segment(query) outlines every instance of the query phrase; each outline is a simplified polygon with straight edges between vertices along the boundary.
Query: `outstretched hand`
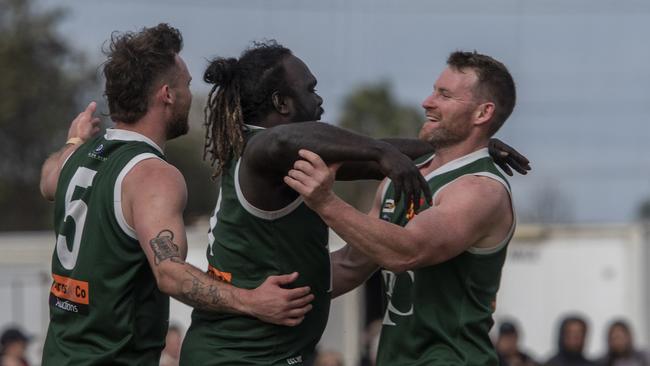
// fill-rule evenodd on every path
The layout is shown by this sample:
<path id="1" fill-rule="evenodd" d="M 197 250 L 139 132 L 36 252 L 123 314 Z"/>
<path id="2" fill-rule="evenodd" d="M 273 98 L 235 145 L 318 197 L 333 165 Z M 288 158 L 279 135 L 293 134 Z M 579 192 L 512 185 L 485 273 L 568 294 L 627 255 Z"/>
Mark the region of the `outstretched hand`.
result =
<path id="1" fill-rule="evenodd" d="M 92 138 L 100 132 L 100 119 L 93 116 L 97 108 L 96 102 L 93 101 L 72 121 L 68 133 L 67 139 L 76 137 L 85 142 Z"/>
<path id="2" fill-rule="evenodd" d="M 421 202 L 420 198 L 422 194 L 431 205 L 432 195 L 428 183 L 410 158 L 403 154 L 395 148 L 391 148 L 385 152 L 379 162 L 380 168 L 383 174 L 392 180 L 395 188 L 395 201 L 398 202 L 403 194 L 407 202 L 407 207 L 413 206 L 416 213 L 419 210 Z"/>
<path id="3" fill-rule="evenodd" d="M 495 162 L 504 172 L 510 176 L 513 176 L 512 169 L 516 170 L 519 174 L 526 175 L 531 169 L 529 160 L 512 147 L 496 138 L 491 138 L 488 146 L 489 152 Z"/>
<path id="4" fill-rule="evenodd" d="M 295 281 L 298 277 L 298 272 L 285 275 L 270 276 L 256 289 L 251 290 L 251 295 L 248 313 L 253 316 L 265 322 L 280 325 L 289 326 L 293 327 L 299 324 L 303 321 L 305 316 L 312 308 L 311 302 L 314 300 L 314 295 L 310 293 L 310 288 L 307 286 L 289 289 L 283 287 Z"/>

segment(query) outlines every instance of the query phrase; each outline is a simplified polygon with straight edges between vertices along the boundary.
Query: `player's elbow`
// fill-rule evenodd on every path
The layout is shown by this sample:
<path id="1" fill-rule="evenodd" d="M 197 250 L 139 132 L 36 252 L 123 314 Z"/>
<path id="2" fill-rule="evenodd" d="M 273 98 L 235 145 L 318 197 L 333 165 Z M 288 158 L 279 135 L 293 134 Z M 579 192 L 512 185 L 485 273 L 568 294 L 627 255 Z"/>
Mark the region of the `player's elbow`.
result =
<path id="1" fill-rule="evenodd" d="M 158 289 L 163 293 L 170 296 L 175 296 L 180 292 L 181 284 L 177 283 L 179 282 L 176 275 L 176 271 L 168 265 L 163 265 L 162 262 L 158 269 L 154 271 L 154 275 Z"/>

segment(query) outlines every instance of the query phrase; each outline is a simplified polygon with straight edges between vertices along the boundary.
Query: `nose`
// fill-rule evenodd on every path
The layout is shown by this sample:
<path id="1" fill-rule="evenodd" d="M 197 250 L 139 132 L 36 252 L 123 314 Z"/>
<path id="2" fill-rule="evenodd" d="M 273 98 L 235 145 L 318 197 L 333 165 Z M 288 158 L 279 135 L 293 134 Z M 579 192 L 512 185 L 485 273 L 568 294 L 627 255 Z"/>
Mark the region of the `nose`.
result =
<path id="1" fill-rule="evenodd" d="M 435 95 L 431 94 L 430 95 L 426 97 L 422 103 L 422 107 L 425 109 L 427 109 L 434 108 L 435 106 L 434 100 L 434 96 Z"/>
<path id="2" fill-rule="evenodd" d="M 318 104 L 320 107 L 323 103 L 323 98 L 318 94 L 316 94 L 318 102 Z"/>

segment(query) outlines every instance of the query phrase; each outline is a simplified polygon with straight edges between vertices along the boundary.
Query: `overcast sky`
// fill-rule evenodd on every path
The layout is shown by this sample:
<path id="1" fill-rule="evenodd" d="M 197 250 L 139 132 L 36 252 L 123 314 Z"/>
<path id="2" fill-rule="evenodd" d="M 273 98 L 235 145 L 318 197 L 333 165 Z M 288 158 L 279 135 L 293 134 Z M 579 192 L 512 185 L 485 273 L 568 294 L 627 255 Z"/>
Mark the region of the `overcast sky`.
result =
<path id="1" fill-rule="evenodd" d="M 650 197 L 650 129 L 647 114 L 650 104 L 650 1 L 559 0 L 534 1 L 453 1 L 416 0 L 400 1 L 362 0 L 270 0 L 226 1 L 198 0 L 171 1 L 119 0 L 106 1 L 40 0 L 39 8 L 65 6 L 69 11 L 59 30 L 74 47 L 85 52 L 98 65 L 102 60 L 100 47 L 113 30 L 132 30 L 166 21 L 182 31 L 185 41 L 183 55 L 196 81 L 193 86 L 195 93 L 204 93 L 207 88 L 200 79 L 208 58 L 215 56 L 237 56 L 253 39 L 274 38 L 291 49 L 308 64 L 319 80 L 318 90 L 325 100 L 324 120 L 335 122 L 344 96 L 359 84 L 390 80 L 400 100 L 416 106 L 428 94 L 449 53 L 455 49 L 477 50 L 501 60 L 510 68 L 518 87 L 518 105 L 498 136 L 518 148 L 531 159 L 535 171 L 529 176 L 512 180 L 517 210 L 524 217 L 544 205 L 556 206 L 561 216 L 576 222 L 620 222 L 633 220 L 640 201 Z"/>

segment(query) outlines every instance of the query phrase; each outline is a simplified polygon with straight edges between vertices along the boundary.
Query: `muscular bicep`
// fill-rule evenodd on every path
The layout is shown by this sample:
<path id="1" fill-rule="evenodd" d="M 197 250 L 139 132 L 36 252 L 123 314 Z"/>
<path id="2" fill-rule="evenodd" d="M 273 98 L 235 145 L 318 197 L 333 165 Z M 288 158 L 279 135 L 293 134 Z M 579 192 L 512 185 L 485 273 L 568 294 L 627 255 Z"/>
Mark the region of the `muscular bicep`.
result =
<path id="1" fill-rule="evenodd" d="M 471 247 L 486 247 L 495 246 L 507 236 L 513 222 L 513 216 L 508 192 L 502 184 L 491 178 L 476 176 L 467 176 L 457 180 L 439 192 L 432 207 L 415 216 L 405 227 L 412 237 L 417 242 L 420 252 L 417 262 L 419 266 L 436 264 L 454 257 Z"/>
<path id="2" fill-rule="evenodd" d="M 148 260 L 156 278 L 160 281 L 161 268 L 170 262 L 175 263 L 184 262 L 187 252 L 187 242 L 183 218 L 183 213 L 186 202 L 187 191 L 183 177 L 177 169 L 162 160 L 156 159 L 148 159 L 137 164 L 126 176 L 122 184 L 122 207 L 125 218 L 135 231 L 139 242 Z"/>

